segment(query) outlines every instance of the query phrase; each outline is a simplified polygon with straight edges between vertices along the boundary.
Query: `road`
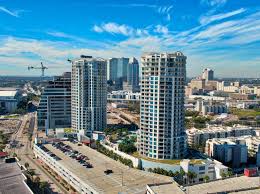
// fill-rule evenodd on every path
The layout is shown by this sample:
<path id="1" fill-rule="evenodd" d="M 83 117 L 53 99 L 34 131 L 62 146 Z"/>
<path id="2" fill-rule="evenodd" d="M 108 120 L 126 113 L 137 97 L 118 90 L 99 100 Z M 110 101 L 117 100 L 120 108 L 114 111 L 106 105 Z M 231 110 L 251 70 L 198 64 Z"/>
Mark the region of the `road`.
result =
<path id="1" fill-rule="evenodd" d="M 40 177 L 41 181 L 45 181 L 49 183 L 50 184 L 50 188 L 52 191 L 52 193 L 68 193 L 62 185 L 52 176 L 43 168 L 39 161 L 35 160 L 32 148 L 34 137 L 37 131 L 37 128 L 35 124 L 36 123 L 36 119 L 35 118 L 36 114 L 34 113 L 27 113 L 29 114 L 25 115 L 21 125 L 17 132 L 12 135 L 11 140 L 12 144 L 14 147 L 9 150 L 9 154 L 15 152 L 20 159 L 21 159 L 20 163 L 22 164 L 29 163 L 29 168 L 34 169 L 37 176 Z M 30 132 L 32 135 L 32 141 L 29 140 L 29 136 Z"/>

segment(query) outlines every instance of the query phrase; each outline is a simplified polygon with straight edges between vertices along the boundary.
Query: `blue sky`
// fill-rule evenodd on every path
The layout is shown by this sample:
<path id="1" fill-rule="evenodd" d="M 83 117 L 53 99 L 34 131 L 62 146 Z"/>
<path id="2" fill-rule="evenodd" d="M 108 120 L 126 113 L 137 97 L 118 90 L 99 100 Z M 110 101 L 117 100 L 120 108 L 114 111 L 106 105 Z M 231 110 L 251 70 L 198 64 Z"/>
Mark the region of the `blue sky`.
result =
<path id="1" fill-rule="evenodd" d="M 53 75 L 70 70 L 70 65 L 65 59 L 77 57 L 82 54 L 106 58 L 111 57 L 129 57 L 134 56 L 139 59 L 143 52 L 150 51 L 182 51 L 188 58 L 187 68 L 188 76 L 198 76 L 204 67 L 209 67 L 215 70 L 217 77 L 260 77 L 260 0 L 254 0 L 123 0 L 46 0 L 42 1 L 28 0 L 0 0 L 0 75 L 40 75 L 40 72 L 26 70 L 28 65 L 37 65 L 42 61 L 48 66 L 47 75 Z"/>

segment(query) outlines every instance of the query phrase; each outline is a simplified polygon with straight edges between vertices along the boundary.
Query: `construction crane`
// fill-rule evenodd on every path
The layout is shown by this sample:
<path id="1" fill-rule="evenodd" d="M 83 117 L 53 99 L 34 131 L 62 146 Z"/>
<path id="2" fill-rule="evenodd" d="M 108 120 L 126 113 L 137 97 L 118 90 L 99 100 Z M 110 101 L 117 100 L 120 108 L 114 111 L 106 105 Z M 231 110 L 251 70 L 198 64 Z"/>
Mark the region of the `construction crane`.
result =
<path id="1" fill-rule="evenodd" d="M 40 69 L 42 73 L 41 75 L 42 79 L 44 77 L 44 73 L 47 68 L 48 70 L 48 67 L 44 66 L 42 62 L 41 61 L 41 66 L 28 66 L 28 70 L 35 69 Z"/>

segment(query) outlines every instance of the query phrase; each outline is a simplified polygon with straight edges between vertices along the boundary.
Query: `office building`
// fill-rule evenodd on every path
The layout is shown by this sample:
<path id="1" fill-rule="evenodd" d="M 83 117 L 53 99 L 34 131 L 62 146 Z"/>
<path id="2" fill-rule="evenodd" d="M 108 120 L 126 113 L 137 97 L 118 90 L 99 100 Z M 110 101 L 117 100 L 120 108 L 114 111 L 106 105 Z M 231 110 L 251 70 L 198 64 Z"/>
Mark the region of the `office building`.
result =
<path id="1" fill-rule="evenodd" d="M 139 91 L 139 64 L 136 58 L 132 57 L 132 59 L 131 57 L 127 66 L 127 82 L 124 82 L 123 89 L 127 91 L 131 91 L 134 92 Z"/>
<path id="2" fill-rule="evenodd" d="M 214 80 L 214 71 L 208 68 L 206 68 L 205 70 L 204 68 L 202 75 L 202 79 L 205 79 L 207 81 Z"/>
<path id="3" fill-rule="evenodd" d="M 107 101 L 106 64 L 106 60 L 99 58 L 94 58 L 90 56 L 81 56 L 80 58 L 72 61 L 72 103 L 72 128 L 82 135 L 91 136 L 92 131 L 103 131 L 106 127 L 106 107 Z"/>
<path id="4" fill-rule="evenodd" d="M 140 130 L 138 136 L 138 150 L 141 155 L 144 156 L 155 159 L 171 159 L 184 157 L 186 152 L 186 137 L 184 125 L 184 89 L 186 77 L 186 57 L 180 52 L 176 52 L 174 53 L 146 53 L 141 58 L 141 71 L 142 71 L 140 111 L 141 112 L 140 119 Z"/>
<path id="5" fill-rule="evenodd" d="M 235 125 L 232 127 L 228 127 L 213 125 L 211 125 L 206 128 L 202 129 L 191 128 L 186 131 L 188 140 L 188 144 L 191 148 L 192 147 L 199 145 L 204 145 L 207 140 L 209 139 L 218 138 L 237 137 L 248 135 L 253 135 L 254 133 L 254 129 L 251 127 L 244 126 L 240 125 Z"/>
<path id="6" fill-rule="evenodd" d="M 126 82 L 127 80 L 127 72 L 128 68 L 129 58 L 125 58 L 124 57 L 120 58 L 112 58 L 108 59 L 107 64 L 107 80 L 110 81 L 116 90 L 121 90 L 123 87 L 123 82 Z"/>
<path id="7" fill-rule="evenodd" d="M 38 130 L 44 130 L 60 128 L 64 128 L 71 127 L 71 72 L 67 72 L 60 76 L 55 76 L 52 81 L 49 81 L 48 85 L 44 89 L 42 93 L 39 105 L 37 110 Z"/>

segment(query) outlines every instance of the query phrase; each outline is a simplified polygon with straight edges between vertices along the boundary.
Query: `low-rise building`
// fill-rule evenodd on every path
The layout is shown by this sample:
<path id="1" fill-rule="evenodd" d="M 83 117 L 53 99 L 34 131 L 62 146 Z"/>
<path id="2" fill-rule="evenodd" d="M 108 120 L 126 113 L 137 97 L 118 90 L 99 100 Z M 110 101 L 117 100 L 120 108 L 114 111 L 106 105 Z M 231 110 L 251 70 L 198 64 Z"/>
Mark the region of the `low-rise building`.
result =
<path id="1" fill-rule="evenodd" d="M 112 91 L 112 92 L 107 94 L 107 100 L 110 101 L 116 101 L 120 102 L 127 101 L 140 101 L 140 93 L 132 93 L 134 92 L 119 90 L 121 91 Z"/>
<path id="2" fill-rule="evenodd" d="M 256 94 L 259 98 L 260 96 L 260 86 L 255 86 L 254 89 L 254 94 Z"/>
<path id="3" fill-rule="evenodd" d="M 0 111 L 3 113 L 10 113 L 14 112 L 17 108 L 18 103 L 21 101 L 22 97 L 21 92 L 18 90 L 14 88 L 10 88 L 4 89 L 6 88 L 0 88 Z"/>
<path id="4" fill-rule="evenodd" d="M 197 100 L 197 101 L 195 110 L 199 112 L 203 115 L 212 114 L 218 114 L 227 113 L 228 111 L 227 105 L 225 103 L 221 103 L 216 101 L 212 101 L 212 100 L 207 101 L 200 99 Z"/>
<path id="5" fill-rule="evenodd" d="M 231 164 L 233 168 L 237 168 L 242 164 L 246 164 L 247 162 L 247 151 L 248 153 L 247 147 L 245 143 L 246 142 L 242 140 L 240 141 L 233 138 L 228 139 L 230 138 L 219 139 L 213 138 L 215 139 L 210 139 L 206 141 L 205 152 L 206 154 L 215 159 L 224 163 L 225 164 Z"/>
<path id="6" fill-rule="evenodd" d="M 255 100 L 256 98 L 256 94 L 244 94 L 236 93 L 232 93 L 228 96 L 232 99 L 235 100 Z"/>
<path id="7" fill-rule="evenodd" d="M 196 176 L 192 181 L 190 180 L 186 180 L 186 184 L 188 182 L 195 182 L 193 183 L 203 182 L 206 176 L 208 177 L 208 180 L 213 180 L 221 178 L 223 173 L 227 173 L 228 169 L 228 167 L 223 165 L 222 163 L 215 160 L 208 159 L 206 160 L 202 160 L 204 161 L 195 165 L 194 164 L 190 164 L 190 160 L 189 159 L 185 159 L 180 162 L 180 165 L 183 170 L 187 175 L 188 172 L 192 172 L 196 174 Z M 188 177 L 185 178 L 188 179 Z"/>
<path id="8" fill-rule="evenodd" d="M 205 153 L 210 156 L 222 162 L 226 163 L 230 162 L 237 167 L 238 163 L 246 163 L 247 161 L 248 156 L 253 157 L 256 159 L 256 165 L 260 167 L 260 137 L 252 136 L 248 135 L 250 136 L 233 137 L 225 138 L 217 138 L 209 140 L 207 140 L 205 149 Z"/>
<path id="9" fill-rule="evenodd" d="M 197 145 L 204 145 L 207 140 L 209 139 L 218 138 L 237 137 L 248 135 L 253 135 L 254 133 L 254 129 L 251 127 L 239 125 L 235 125 L 232 127 L 222 126 L 214 125 L 210 125 L 206 128 L 202 129 L 192 128 L 186 131 L 188 139 L 188 145 L 191 147 L 193 147 Z"/>

